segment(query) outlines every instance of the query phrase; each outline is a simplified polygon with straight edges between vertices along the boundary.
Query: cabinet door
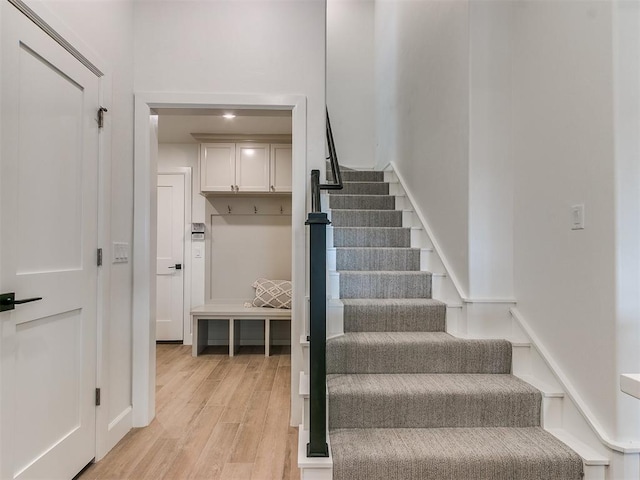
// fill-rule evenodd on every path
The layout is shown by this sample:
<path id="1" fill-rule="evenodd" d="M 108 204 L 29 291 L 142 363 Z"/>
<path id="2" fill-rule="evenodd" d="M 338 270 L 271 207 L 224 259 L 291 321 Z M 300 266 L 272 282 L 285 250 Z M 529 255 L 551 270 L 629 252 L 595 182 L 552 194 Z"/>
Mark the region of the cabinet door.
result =
<path id="1" fill-rule="evenodd" d="M 272 144 L 271 147 L 270 170 L 270 190 L 274 192 L 292 192 L 292 146 L 284 144 Z"/>
<path id="2" fill-rule="evenodd" d="M 238 192 L 269 192 L 269 144 L 236 144 L 236 183 Z"/>
<path id="3" fill-rule="evenodd" d="M 236 172 L 235 168 L 236 158 L 236 145 L 233 143 L 212 143 L 201 145 L 200 166 L 200 171 L 201 191 L 206 192 L 234 192 L 236 184 Z"/>

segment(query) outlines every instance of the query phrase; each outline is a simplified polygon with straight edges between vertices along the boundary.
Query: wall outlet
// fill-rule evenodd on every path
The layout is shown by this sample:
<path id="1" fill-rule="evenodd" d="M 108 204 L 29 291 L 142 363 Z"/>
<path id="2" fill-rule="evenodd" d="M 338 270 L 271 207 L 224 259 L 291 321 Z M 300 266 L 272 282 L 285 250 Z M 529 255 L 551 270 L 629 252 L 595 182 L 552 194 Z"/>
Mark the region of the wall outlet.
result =
<path id="1" fill-rule="evenodd" d="M 584 229 L 584 205 L 580 204 L 581 205 L 575 205 L 571 207 L 571 230 L 579 230 Z"/>

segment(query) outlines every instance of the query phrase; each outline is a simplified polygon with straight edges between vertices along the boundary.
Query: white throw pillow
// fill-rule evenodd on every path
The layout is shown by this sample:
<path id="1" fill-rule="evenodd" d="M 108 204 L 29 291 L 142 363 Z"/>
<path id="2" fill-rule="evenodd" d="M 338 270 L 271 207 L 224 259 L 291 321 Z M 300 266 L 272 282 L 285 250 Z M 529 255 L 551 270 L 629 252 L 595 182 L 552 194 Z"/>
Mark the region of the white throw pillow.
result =
<path id="1" fill-rule="evenodd" d="M 291 309 L 292 285 L 290 281 L 284 280 L 272 280 L 263 278 L 259 278 L 251 285 L 256 289 L 255 298 L 252 303 L 252 306 L 259 307 L 266 307 L 287 309 Z"/>

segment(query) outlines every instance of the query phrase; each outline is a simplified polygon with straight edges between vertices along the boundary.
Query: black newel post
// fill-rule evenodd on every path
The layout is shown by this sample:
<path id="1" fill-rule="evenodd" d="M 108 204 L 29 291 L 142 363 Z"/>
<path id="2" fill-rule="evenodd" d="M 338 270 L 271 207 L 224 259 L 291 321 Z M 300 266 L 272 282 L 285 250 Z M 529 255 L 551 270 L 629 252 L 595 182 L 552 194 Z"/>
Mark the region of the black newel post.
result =
<path id="1" fill-rule="evenodd" d="M 314 213 L 309 213 L 306 224 L 310 226 L 310 409 L 309 442 L 307 446 L 307 457 L 328 457 L 329 453 L 326 438 L 326 303 L 326 226 L 330 223 L 326 213 Z"/>

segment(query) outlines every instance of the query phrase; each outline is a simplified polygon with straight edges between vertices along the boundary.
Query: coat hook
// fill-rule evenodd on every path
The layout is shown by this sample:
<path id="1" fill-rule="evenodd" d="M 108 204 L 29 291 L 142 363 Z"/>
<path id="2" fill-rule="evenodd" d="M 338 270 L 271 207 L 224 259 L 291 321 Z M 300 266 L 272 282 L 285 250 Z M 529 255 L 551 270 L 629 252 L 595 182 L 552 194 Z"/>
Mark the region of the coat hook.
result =
<path id="1" fill-rule="evenodd" d="M 228 214 L 231 214 L 232 212 L 232 210 L 230 206 L 229 205 L 227 206 L 228 210 Z"/>
<path id="2" fill-rule="evenodd" d="M 258 210 L 256 206 L 254 204 L 254 214 L 257 214 L 258 212 Z"/>

